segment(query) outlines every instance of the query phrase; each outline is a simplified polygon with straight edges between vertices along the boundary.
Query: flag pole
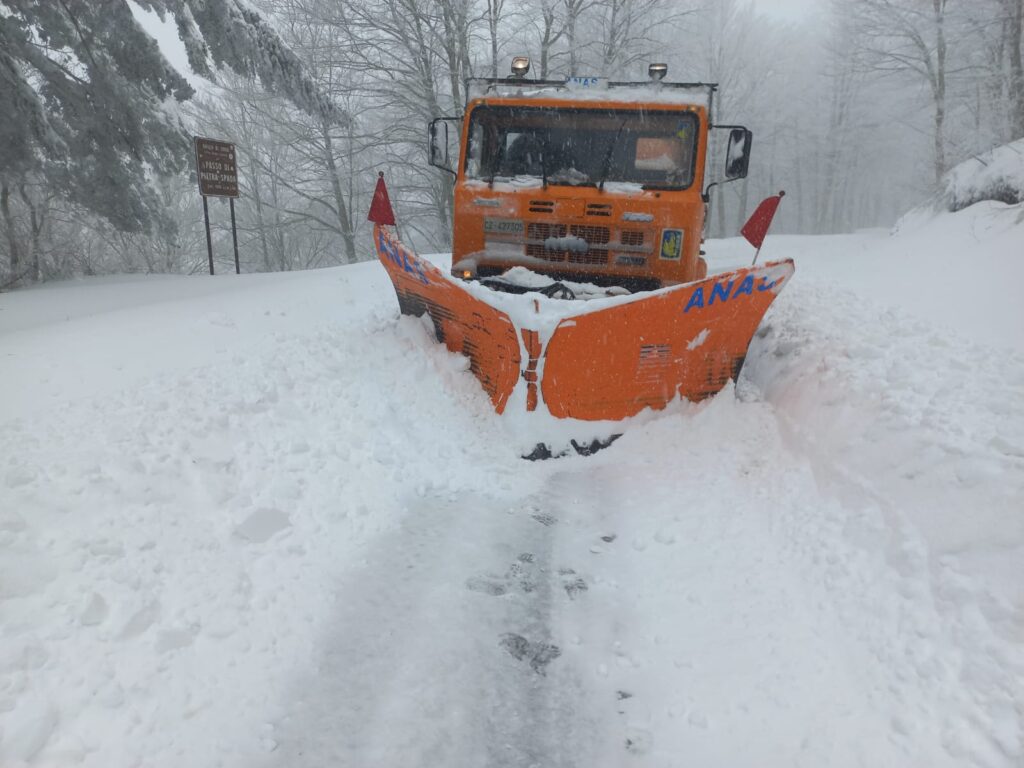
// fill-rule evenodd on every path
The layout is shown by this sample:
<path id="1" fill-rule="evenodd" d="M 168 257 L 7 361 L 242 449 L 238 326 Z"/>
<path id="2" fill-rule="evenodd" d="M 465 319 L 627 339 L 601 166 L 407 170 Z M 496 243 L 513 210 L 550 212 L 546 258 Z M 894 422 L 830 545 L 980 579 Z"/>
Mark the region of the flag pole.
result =
<path id="1" fill-rule="evenodd" d="M 377 224 L 390 226 L 394 227 L 399 240 L 401 240 L 401 236 L 391 204 L 384 179 L 384 172 L 380 171 L 367 219 Z"/>
<path id="2" fill-rule="evenodd" d="M 745 225 L 741 229 L 741 233 L 756 249 L 751 267 L 755 266 L 765 238 L 781 199 L 785 196 L 785 192 L 780 190 L 777 195 L 771 196 L 760 203 Z"/>

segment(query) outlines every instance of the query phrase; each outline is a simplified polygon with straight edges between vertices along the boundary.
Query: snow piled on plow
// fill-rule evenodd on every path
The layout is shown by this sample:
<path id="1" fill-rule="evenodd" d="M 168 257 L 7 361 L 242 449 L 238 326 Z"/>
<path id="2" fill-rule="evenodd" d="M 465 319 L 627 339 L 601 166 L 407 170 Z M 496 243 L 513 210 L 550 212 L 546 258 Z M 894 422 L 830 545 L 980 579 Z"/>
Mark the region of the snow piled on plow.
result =
<path id="1" fill-rule="evenodd" d="M 1019 338 L 1024 309 L 1010 289 L 1024 238 L 1013 207 L 982 204 L 897 236 L 769 237 L 761 258 L 795 257 L 799 271 L 767 315 L 737 386 L 698 406 L 679 402 L 614 427 L 625 435 L 595 457 L 529 463 L 518 454 L 546 426 L 510 409 L 497 417 L 463 358 L 448 354 L 421 320 L 399 316 L 391 284 L 377 263 L 288 275 L 90 280 L 0 296 L 0 401 L 0 766 L 296 768 L 331 765 L 433 766 L 548 765 L 611 768 L 623 765 L 1018 766 L 1024 758 L 1024 596 L 1020 589 L 1024 476 L 1024 367 Z M 712 267 L 749 262 L 749 246 L 728 240 L 711 244 Z"/>

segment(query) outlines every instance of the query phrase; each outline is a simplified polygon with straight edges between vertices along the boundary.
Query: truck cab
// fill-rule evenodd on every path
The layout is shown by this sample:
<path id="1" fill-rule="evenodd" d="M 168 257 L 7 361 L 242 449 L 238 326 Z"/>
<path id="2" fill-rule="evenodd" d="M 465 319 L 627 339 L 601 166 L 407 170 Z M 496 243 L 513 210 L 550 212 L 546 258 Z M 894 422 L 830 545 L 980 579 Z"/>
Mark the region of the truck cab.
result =
<path id="1" fill-rule="evenodd" d="M 448 126 L 439 119 L 431 123 L 431 162 L 455 174 L 452 273 L 459 278 L 475 279 L 498 275 L 517 265 L 555 279 L 645 290 L 703 279 L 707 268 L 699 253 L 707 208 L 706 172 L 714 84 L 663 83 L 664 65 L 651 65 L 652 80 L 641 83 L 606 82 L 598 78 L 577 78 L 566 81 L 531 81 L 514 65 L 512 78 L 471 80 L 461 125 L 458 162 L 452 167 L 441 148 Z M 750 131 L 731 125 L 726 178 L 745 177 L 749 157 Z"/>

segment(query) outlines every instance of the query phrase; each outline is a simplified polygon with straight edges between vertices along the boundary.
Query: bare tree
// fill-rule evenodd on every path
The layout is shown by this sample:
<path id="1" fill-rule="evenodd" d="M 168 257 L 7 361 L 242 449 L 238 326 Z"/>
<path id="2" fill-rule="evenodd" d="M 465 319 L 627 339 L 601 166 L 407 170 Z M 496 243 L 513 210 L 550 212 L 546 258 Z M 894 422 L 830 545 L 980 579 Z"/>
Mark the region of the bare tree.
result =
<path id="1" fill-rule="evenodd" d="M 486 15 L 490 47 L 490 51 L 491 77 L 498 77 L 498 59 L 500 32 L 500 27 L 503 15 L 505 0 L 486 0 Z"/>
<path id="2" fill-rule="evenodd" d="M 858 0 L 849 6 L 858 27 L 859 61 L 867 71 L 900 75 L 909 74 L 925 82 L 931 96 L 933 165 L 935 184 L 939 183 L 947 168 L 945 127 L 947 112 L 947 95 L 948 79 L 953 72 L 949 62 L 949 25 L 951 18 L 949 8 L 954 0 Z"/>
<path id="3" fill-rule="evenodd" d="M 557 5 L 555 0 L 541 0 L 540 9 L 541 32 L 540 36 L 539 77 L 543 79 L 548 79 L 550 75 L 549 68 L 554 47 L 566 32 L 557 13 Z"/>
<path id="4" fill-rule="evenodd" d="M 647 62 L 656 57 L 654 53 L 659 47 L 657 31 L 670 26 L 678 33 L 682 31 L 683 18 L 694 11 L 678 0 L 671 2 L 664 0 L 599 0 L 594 5 L 594 14 L 597 18 L 600 56 L 597 70 L 605 76 L 612 78 L 628 78 L 633 66 L 640 62 Z"/>
<path id="5" fill-rule="evenodd" d="M 999 0 L 1001 15 L 1001 47 L 1005 56 L 1007 68 L 1008 92 L 1011 116 L 1012 138 L 1024 138 L 1024 60 L 1022 56 L 1022 36 L 1024 36 L 1024 3 L 1019 0 Z"/>

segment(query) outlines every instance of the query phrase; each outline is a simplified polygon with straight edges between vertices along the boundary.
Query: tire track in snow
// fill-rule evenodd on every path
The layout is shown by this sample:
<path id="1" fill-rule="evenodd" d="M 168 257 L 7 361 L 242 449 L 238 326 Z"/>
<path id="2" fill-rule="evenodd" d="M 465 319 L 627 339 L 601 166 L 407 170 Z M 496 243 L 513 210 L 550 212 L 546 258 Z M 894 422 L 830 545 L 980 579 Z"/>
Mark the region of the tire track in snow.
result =
<path id="1" fill-rule="evenodd" d="M 511 507 L 492 498 L 463 495 L 419 498 L 410 504 L 400 528 L 379 538 L 326 601 L 336 615 L 329 632 L 320 640 L 321 655 L 314 661 L 315 674 L 300 679 L 269 734 L 277 746 L 264 766 L 383 765 L 517 768 L 589 765 L 585 706 L 571 670 L 553 652 L 552 615 L 557 609 L 551 555 L 556 526 L 544 526 L 529 516 L 532 506 Z M 510 638 L 520 637 L 530 648 L 519 648 Z"/>

